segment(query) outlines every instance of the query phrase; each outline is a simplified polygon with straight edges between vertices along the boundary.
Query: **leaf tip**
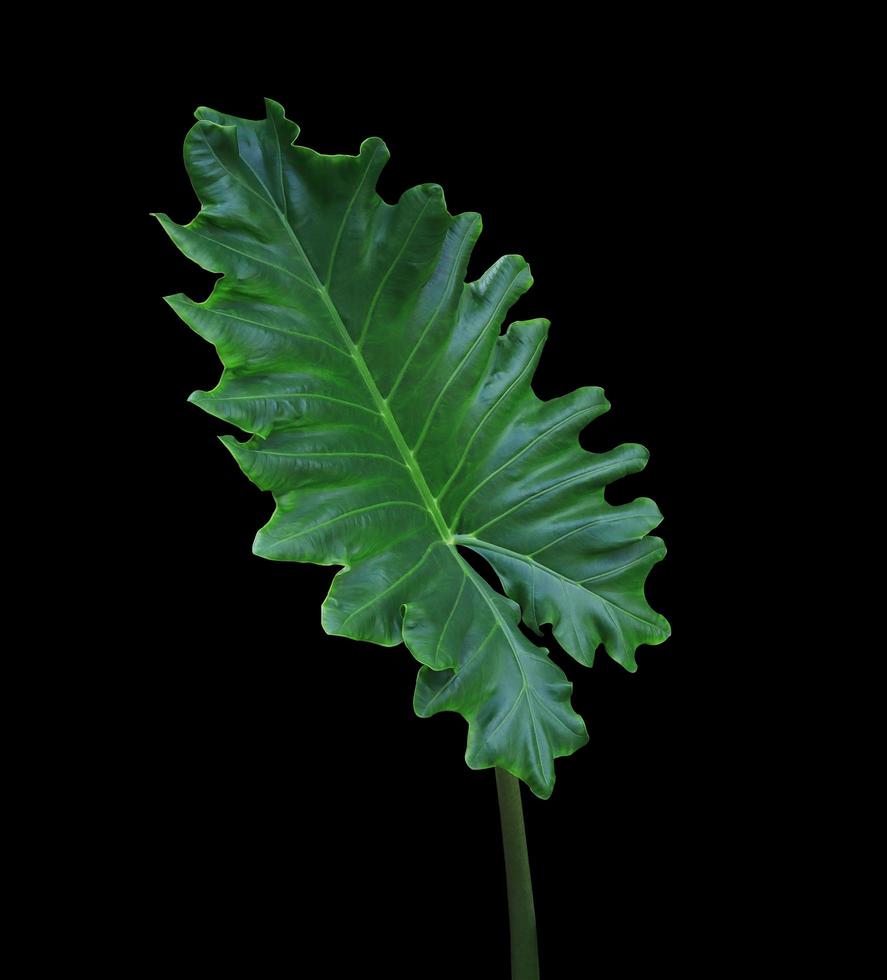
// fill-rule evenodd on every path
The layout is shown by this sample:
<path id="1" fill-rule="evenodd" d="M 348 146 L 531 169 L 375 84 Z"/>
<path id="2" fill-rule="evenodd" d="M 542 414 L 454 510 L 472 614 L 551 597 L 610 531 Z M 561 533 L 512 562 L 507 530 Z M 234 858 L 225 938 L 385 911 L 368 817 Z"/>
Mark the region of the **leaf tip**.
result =
<path id="1" fill-rule="evenodd" d="M 182 227 L 171 219 L 167 214 L 160 212 L 153 212 L 149 214 L 155 218 L 171 238 L 176 242 L 176 237 Z"/>
<path id="2" fill-rule="evenodd" d="M 242 462 L 242 450 L 245 445 L 229 434 L 225 434 L 217 436 L 220 442 L 224 445 L 239 464 Z M 192 401 L 193 394 L 208 394 L 204 392 L 196 392 L 189 396 L 188 401 Z"/>
<path id="3" fill-rule="evenodd" d="M 649 461 L 650 455 L 650 451 L 643 445 L 636 443 L 624 443 L 619 446 L 613 452 L 618 453 L 630 468 L 627 472 L 639 472 L 643 470 Z"/>
<path id="4" fill-rule="evenodd" d="M 280 543 L 268 534 L 265 527 L 258 530 L 254 537 L 251 548 L 251 553 L 255 556 L 270 560 L 287 560 L 286 556 L 279 553 L 274 553 L 274 547 Z"/>
<path id="5" fill-rule="evenodd" d="M 447 207 L 443 188 L 439 183 L 433 182 L 430 182 L 420 185 L 421 190 L 428 196 L 429 200 L 437 201 L 445 211 Z"/>
<path id="6" fill-rule="evenodd" d="M 590 398 L 595 399 L 595 407 L 597 407 L 600 415 L 606 414 L 612 408 L 612 404 L 606 396 L 604 389 L 599 386 L 588 386 L 581 390 L 586 392 Z"/>
<path id="7" fill-rule="evenodd" d="M 514 280 L 509 291 L 514 297 L 513 302 L 532 288 L 534 281 L 529 262 L 521 255 L 515 253 L 511 253 L 501 258 L 500 262 L 508 264 L 514 271 Z"/>
<path id="8" fill-rule="evenodd" d="M 358 157 L 362 156 L 365 152 L 372 156 L 379 155 L 383 158 L 383 162 L 390 158 L 390 151 L 386 143 L 381 137 L 373 136 L 364 139 L 360 144 L 358 152 Z"/>
<path id="9" fill-rule="evenodd" d="M 194 116 L 198 121 L 203 122 L 213 123 L 217 125 L 224 125 L 224 120 L 228 118 L 221 113 L 207 106 L 201 105 L 194 110 Z"/>
<path id="10" fill-rule="evenodd" d="M 648 497 L 638 497 L 632 502 L 633 504 L 647 509 L 651 523 L 650 530 L 660 525 L 665 518 L 655 501 Z M 665 547 L 664 542 L 661 542 L 661 548 L 657 548 L 657 556 L 656 561 L 661 561 L 665 554 Z"/>
<path id="11" fill-rule="evenodd" d="M 270 98 L 264 97 L 264 102 L 266 113 L 266 118 L 270 123 L 275 132 L 285 137 L 288 141 L 289 145 L 293 145 L 298 137 L 301 130 L 299 126 L 287 117 L 283 105 Z"/>
<path id="12" fill-rule="evenodd" d="M 328 597 L 321 605 L 321 627 L 326 635 L 333 636 L 339 635 L 332 624 L 330 618 L 330 611 L 327 605 Z"/>
<path id="13" fill-rule="evenodd" d="M 175 294 L 170 294 L 162 297 L 163 301 L 167 303 L 172 308 L 177 311 L 179 308 L 190 304 L 190 302 L 184 293 L 177 293 Z"/>

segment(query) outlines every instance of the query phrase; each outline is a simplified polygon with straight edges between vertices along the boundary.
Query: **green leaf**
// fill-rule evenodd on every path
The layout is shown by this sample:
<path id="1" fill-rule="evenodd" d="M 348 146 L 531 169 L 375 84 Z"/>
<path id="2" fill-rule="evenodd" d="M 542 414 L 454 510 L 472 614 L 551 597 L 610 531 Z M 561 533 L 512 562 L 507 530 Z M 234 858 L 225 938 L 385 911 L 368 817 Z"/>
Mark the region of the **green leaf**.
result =
<path id="1" fill-rule="evenodd" d="M 646 536 L 662 519 L 648 498 L 613 507 L 603 498 L 607 483 L 643 468 L 648 453 L 634 444 L 596 455 L 579 447 L 578 432 L 609 407 L 600 388 L 588 387 L 545 402 L 535 397 L 530 382 L 550 325 L 544 318 L 513 322 L 499 335 L 508 310 L 532 283 L 528 265 L 519 255 L 504 256 L 476 281 L 464 282 L 469 257 L 482 227 L 478 213 L 450 214 L 436 184 L 413 186 L 392 206 L 374 191 L 389 154 L 380 138 L 365 139 L 357 156 L 320 154 L 294 143 L 299 131 L 276 102 L 266 100 L 267 118 L 247 121 L 201 107 L 185 142 L 185 164 L 202 206 L 186 226 L 156 215 L 179 249 L 205 269 L 223 275 L 202 304 L 179 294 L 166 299 L 186 324 L 215 346 L 225 368 L 217 387 L 190 396 L 197 406 L 252 435 L 245 441 L 222 439 L 250 480 L 275 496 L 276 510 L 254 541 L 254 553 L 268 559 L 341 565 L 321 610 L 326 632 L 391 647 L 403 641 L 421 665 L 413 705 L 420 716 L 456 710 L 468 721 L 467 764 L 474 769 L 498 766 L 523 779 L 540 798 L 551 795 L 556 757 L 571 754 L 588 740 L 585 725 L 570 704 L 572 685 L 544 648 L 531 643 L 518 627 L 520 617 L 536 633 L 548 622 L 564 650 L 589 667 L 598 644 L 631 671 L 637 645 L 661 643 L 670 627 L 644 600 L 644 578 L 666 552 L 661 539 Z M 458 545 L 474 550 L 493 566 L 507 595 L 492 589 L 461 556 Z"/>

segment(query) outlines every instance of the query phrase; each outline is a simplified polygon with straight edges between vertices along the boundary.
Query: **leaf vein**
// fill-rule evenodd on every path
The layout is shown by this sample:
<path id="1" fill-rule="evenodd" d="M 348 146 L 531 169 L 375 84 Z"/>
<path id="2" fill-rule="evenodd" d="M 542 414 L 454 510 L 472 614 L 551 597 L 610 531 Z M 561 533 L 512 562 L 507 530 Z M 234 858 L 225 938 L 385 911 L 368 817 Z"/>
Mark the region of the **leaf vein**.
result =
<path id="1" fill-rule="evenodd" d="M 455 468 L 436 498 L 439 500 L 444 496 L 462 467 L 474 442 L 484 425 L 500 405 L 533 366 L 536 354 L 544 341 L 540 340 L 535 347 L 533 353 L 524 367 L 520 372 L 503 391 L 484 415 L 478 425 L 474 429 L 459 459 Z"/>
<path id="2" fill-rule="evenodd" d="M 328 288 L 332 278 L 333 270 L 344 228 L 359 194 L 362 189 L 378 151 L 380 144 L 376 145 L 369 159 L 356 189 L 345 211 L 339 226 L 332 250 L 324 283 L 325 288 Z"/>
<path id="3" fill-rule="evenodd" d="M 522 456 L 541 440 L 562 426 L 567 424 L 574 419 L 593 410 L 596 406 L 590 406 L 572 414 L 553 425 L 536 437 L 478 484 L 463 498 L 456 511 L 451 525 L 454 527 L 469 500 L 492 479 Z M 439 500 L 446 492 L 455 476 L 455 471 L 441 492 L 438 498 Z"/>
<path id="4" fill-rule="evenodd" d="M 467 229 L 461 244 L 455 261 L 446 285 L 442 291 L 441 297 L 431 317 L 426 324 L 400 370 L 391 388 L 385 397 L 386 401 L 390 401 L 396 392 L 412 361 L 436 319 L 460 266 L 461 258 L 470 233 L 474 227 L 473 222 Z"/>
<path id="5" fill-rule="evenodd" d="M 422 566 L 433 548 L 437 545 L 441 544 L 441 541 L 435 539 L 427 548 L 419 560 L 406 572 L 380 593 L 376 594 L 367 602 L 350 613 L 342 622 L 342 627 L 353 618 L 366 610 L 390 593 L 411 576 Z"/>
<path id="6" fill-rule="evenodd" d="M 360 410 L 374 416 L 380 416 L 380 413 L 366 406 L 320 393 L 310 392 L 293 391 L 291 392 L 267 393 L 253 395 L 219 396 L 213 395 L 211 391 L 207 394 L 212 396 L 212 400 L 217 401 L 264 400 L 276 398 L 302 398 L 323 400 Z"/>
<path id="7" fill-rule="evenodd" d="M 381 296 L 388 279 L 396 267 L 408 245 L 426 209 L 433 198 L 428 196 L 422 206 L 400 249 L 376 288 L 357 342 L 358 351 L 362 350 L 367 331 L 374 315 L 376 306 Z"/>
<path id="8" fill-rule="evenodd" d="M 247 318 L 239 315 L 235 315 L 222 310 L 204 307 L 199 304 L 192 304 L 192 306 L 210 315 L 224 317 L 237 321 L 258 326 L 269 331 L 292 337 L 315 341 L 328 347 L 351 360 L 351 356 L 348 352 L 324 339 L 315 335 L 289 330 L 279 326 Z"/>
<path id="9" fill-rule="evenodd" d="M 541 547 L 530 553 L 527 557 L 534 557 L 569 537 L 590 527 L 602 524 L 618 523 L 623 521 L 630 520 L 637 516 L 633 514 L 620 514 L 603 516 L 596 519 L 571 530 L 563 534 Z"/>
<path id="10" fill-rule="evenodd" d="M 474 351 L 477 346 L 487 333 L 488 329 L 497 317 L 499 312 L 510 296 L 511 289 L 524 269 L 520 269 L 514 276 L 511 282 L 503 294 L 501 300 L 497 303 L 493 313 L 480 330 L 472 343 L 442 388 L 432 405 L 416 443 L 411 449 L 414 454 L 418 453 L 425 438 L 431 422 L 444 395 Z"/>
<path id="11" fill-rule="evenodd" d="M 455 540 L 460 543 L 476 546 L 479 550 L 487 549 L 538 567 L 544 572 L 599 599 L 603 602 L 619 610 L 628 616 L 654 628 L 659 628 L 657 623 L 642 618 L 597 592 L 583 588 L 580 583 L 527 556 L 495 544 L 467 535 L 456 535 Z"/>
<path id="12" fill-rule="evenodd" d="M 281 452 L 270 450 L 252 448 L 244 445 L 242 449 L 258 455 L 265 455 L 296 459 L 304 457 L 342 457 L 375 458 L 391 462 L 406 469 L 405 464 L 400 460 L 386 454 L 344 451 L 340 452 L 335 451 L 325 452 Z"/>
<path id="13" fill-rule="evenodd" d="M 348 511 L 340 514 L 333 518 L 279 539 L 267 547 L 269 551 L 302 536 L 313 533 L 354 515 L 378 509 L 400 505 L 413 507 L 419 509 L 423 514 L 427 513 L 424 507 L 414 502 L 408 501 L 394 500 L 396 501 L 385 501 Z"/>
<path id="14" fill-rule="evenodd" d="M 461 598 L 468 577 L 463 576 L 456 598 L 446 620 L 435 648 L 435 662 L 439 655 L 440 649 L 453 616 Z"/>
<path id="15" fill-rule="evenodd" d="M 452 675 L 425 705 L 426 709 L 432 705 L 470 666 L 481 654 L 489 641 L 499 628 L 498 624 L 494 622 L 493 626 L 473 654 L 462 664 L 454 668 L 447 668 L 452 671 Z"/>
<path id="16" fill-rule="evenodd" d="M 476 535 L 532 501 L 558 489 L 562 487 L 599 474 L 620 465 L 620 460 L 610 464 L 593 469 L 588 469 L 578 474 L 555 483 L 521 500 L 512 507 L 469 533 L 472 536 Z"/>

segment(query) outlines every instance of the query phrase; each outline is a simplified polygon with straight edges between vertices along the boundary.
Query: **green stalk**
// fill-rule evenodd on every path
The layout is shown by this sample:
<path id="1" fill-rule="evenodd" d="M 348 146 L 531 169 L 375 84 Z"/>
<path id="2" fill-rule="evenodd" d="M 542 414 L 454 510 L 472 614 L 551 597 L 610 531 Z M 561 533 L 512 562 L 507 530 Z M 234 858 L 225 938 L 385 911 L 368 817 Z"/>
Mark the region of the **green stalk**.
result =
<path id="1" fill-rule="evenodd" d="M 539 970 L 535 913 L 531 877 L 522 809 L 519 781 L 507 771 L 495 768 L 505 861 L 511 944 L 511 960 L 512 980 L 539 980 Z"/>

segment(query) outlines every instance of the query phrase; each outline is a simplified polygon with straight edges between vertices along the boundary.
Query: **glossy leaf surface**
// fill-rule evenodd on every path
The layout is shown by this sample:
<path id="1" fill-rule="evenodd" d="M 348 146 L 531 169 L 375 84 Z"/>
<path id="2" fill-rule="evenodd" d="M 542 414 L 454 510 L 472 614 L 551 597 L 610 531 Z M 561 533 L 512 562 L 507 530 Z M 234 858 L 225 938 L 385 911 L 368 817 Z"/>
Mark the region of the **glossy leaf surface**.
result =
<path id="1" fill-rule="evenodd" d="M 646 465 L 647 451 L 631 443 L 597 455 L 579 447 L 578 432 L 609 407 L 600 388 L 588 387 L 545 402 L 536 397 L 530 383 L 550 325 L 544 318 L 513 322 L 500 334 L 508 310 L 533 282 L 526 262 L 516 254 L 503 257 L 475 281 L 465 283 L 467 264 L 482 225 L 478 213 L 449 214 L 439 185 L 419 184 L 388 205 L 374 189 L 389 152 L 378 137 L 364 140 L 357 155 L 322 155 L 295 143 L 299 130 L 277 103 L 266 99 L 267 118 L 255 122 L 200 108 L 185 144 L 185 163 L 202 208 L 186 226 L 156 215 L 177 246 L 204 269 L 223 274 L 204 303 L 179 294 L 166 299 L 186 324 L 215 346 L 225 368 L 218 386 L 189 400 L 251 435 L 245 442 L 227 435 L 222 439 L 249 479 L 273 494 L 277 509 L 255 538 L 254 554 L 275 560 L 341 565 L 321 610 L 326 632 L 391 647 L 403 641 L 421 665 L 413 705 L 420 716 L 456 710 L 468 721 L 467 764 L 474 769 L 500 766 L 524 780 L 540 798 L 551 795 L 555 760 L 587 742 L 586 726 L 570 705 L 572 685 L 559 667 L 517 627 L 520 617 L 537 635 L 544 623 L 573 658 L 590 667 L 598 645 L 631 671 L 637 645 L 661 643 L 670 627 L 644 600 L 644 579 L 666 552 L 661 539 L 647 535 L 662 519 L 651 499 L 613 507 L 604 500 L 605 485 Z M 494 567 L 506 595 L 491 588 L 460 555 L 459 546 L 473 549 Z M 285 633 L 289 611 L 281 608 L 267 630 Z"/>

